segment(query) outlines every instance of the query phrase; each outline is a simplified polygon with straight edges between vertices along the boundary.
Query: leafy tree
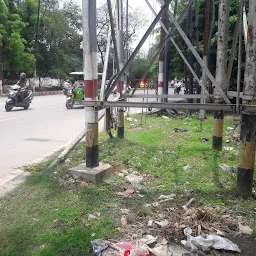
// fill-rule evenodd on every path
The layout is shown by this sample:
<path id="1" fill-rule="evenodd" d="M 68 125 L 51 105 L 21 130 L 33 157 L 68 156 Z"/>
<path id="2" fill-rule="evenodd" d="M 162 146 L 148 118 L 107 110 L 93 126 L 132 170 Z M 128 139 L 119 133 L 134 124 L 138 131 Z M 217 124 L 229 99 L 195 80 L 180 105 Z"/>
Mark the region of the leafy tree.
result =
<path id="1" fill-rule="evenodd" d="M 0 0 L 0 86 L 2 86 L 3 76 L 3 65 L 2 54 L 3 42 L 3 38 L 6 37 L 6 32 L 7 34 L 6 27 L 6 22 L 8 15 L 8 10 L 6 5 L 4 1 L 2 0 Z M 1 87 L 0 89 L 1 91 Z"/>
<path id="2" fill-rule="evenodd" d="M 1 11 L 5 9 L 4 14 L 4 21 L 0 21 L 0 27 L 2 36 L 1 40 L 2 52 L 2 60 L 4 68 L 5 73 L 11 77 L 15 77 L 17 73 L 19 73 L 23 71 L 29 74 L 33 72 L 33 68 L 35 61 L 34 55 L 31 53 L 31 49 L 27 43 L 28 41 L 24 38 L 23 34 L 27 29 L 28 23 L 24 22 L 19 14 L 19 5 L 15 1 L 7 0 L 4 2 L 1 0 L 1 5 L 6 7 L 1 8 Z"/>
<path id="3" fill-rule="evenodd" d="M 215 21 L 213 24 L 213 31 L 212 35 L 210 51 L 209 60 L 209 67 L 212 73 L 214 74 L 216 70 L 216 52 L 217 48 L 218 28 L 218 1 L 215 1 Z M 171 55 L 171 66 L 170 73 L 172 78 L 177 77 L 184 77 L 184 69 L 185 65 L 182 59 L 172 44 L 171 45 L 170 49 Z M 206 1 L 202 0 L 198 0 L 199 24 L 198 22 L 199 38 L 199 54 L 202 58 L 203 54 L 204 41 L 205 5 Z M 234 31 L 240 4 L 238 0 L 230 0 L 230 16 L 229 20 L 230 24 L 229 45 L 228 49 L 230 54 L 233 37 L 233 31 Z M 181 38 L 177 31 L 173 35 L 174 40 L 179 46 L 183 52 L 184 56 L 188 55 L 188 50 L 183 38 Z M 155 30 L 156 37 L 155 43 L 152 47 L 150 56 L 153 56 L 159 47 L 160 36 L 160 28 Z M 180 0 L 178 5 L 177 12 L 177 19 L 180 17 L 184 9 L 187 5 L 189 1 L 187 0 Z M 180 23 L 182 29 L 186 32 L 189 25 L 187 21 L 187 17 Z M 193 24 L 193 33 L 192 35 L 194 47 L 196 48 L 195 35 L 196 37 L 196 29 L 194 21 Z M 235 57 L 235 62 L 233 68 L 233 77 L 237 76 L 236 75 L 237 63 Z M 193 4 L 192 8 L 193 12 L 193 22 L 195 19 L 195 7 Z M 157 61 L 152 69 L 153 73 L 157 71 Z M 191 66 L 195 66 L 196 61 L 194 60 Z M 248 5 L 248 1 L 246 1 L 246 6 Z"/>
<path id="4" fill-rule="evenodd" d="M 40 35 L 38 45 L 38 74 L 41 76 L 48 76 L 65 79 L 68 78 L 68 74 L 73 71 L 82 70 L 82 51 L 80 48 L 80 44 L 82 40 L 80 33 L 82 26 L 81 9 L 71 1 L 64 4 L 63 8 L 59 8 L 54 5 L 48 5 L 44 4 L 42 11 L 43 15 L 40 22 Z"/>

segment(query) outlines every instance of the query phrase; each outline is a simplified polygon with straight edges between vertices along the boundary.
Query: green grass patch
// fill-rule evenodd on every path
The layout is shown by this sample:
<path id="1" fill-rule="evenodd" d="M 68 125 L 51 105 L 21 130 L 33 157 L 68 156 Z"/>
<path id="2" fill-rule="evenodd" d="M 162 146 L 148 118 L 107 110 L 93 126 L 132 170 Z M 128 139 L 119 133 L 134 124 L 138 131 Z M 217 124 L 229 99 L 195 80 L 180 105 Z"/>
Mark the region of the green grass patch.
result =
<path id="1" fill-rule="evenodd" d="M 44 256 L 93 255 L 90 242 L 97 238 L 118 238 L 121 213 L 119 208 L 130 208 L 141 216 L 149 216 L 153 212 L 143 204 L 154 202 L 158 195 L 174 193 L 181 194 L 187 189 L 193 190 L 193 197 L 197 198 L 197 203 L 207 207 L 222 208 L 228 208 L 235 214 L 244 216 L 248 224 L 256 230 L 256 222 L 255 213 L 256 203 L 253 199 L 244 201 L 236 197 L 235 193 L 236 179 L 236 174 L 228 174 L 219 168 L 220 163 L 237 167 L 238 143 L 231 139 L 232 132 L 226 130 L 227 126 L 232 126 L 230 118 L 225 118 L 223 146 L 232 146 L 235 150 L 218 152 L 212 151 L 212 119 L 210 115 L 203 123 L 203 130 L 199 132 L 200 126 L 198 118 L 174 119 L 164 119 L 160 116 L 148 116 L 141 121 L 125 123 L 125 138 L 121 140 L 117 138 L 109 139 L 107 135 L 103 133 L 100 138 L 100 160 L 111 164 L 116 172 L 111 178 L 98 185 L 78 186 L 72 183 L 65 187 L 60 185 L 60 180 L 66 177 L 68 168 L 84 162 L 85 154 L 85 146 L 82 142 L 69 157 L 69 161 L 61 164 L 50 170 L 45 169 L 51 161 L 26 167 L 25 170 L 32 172 L 31 176 L 19 187 L 0 201 L 0 218 L 1 222 L 0 233 L 0 255 L 7 256 L 37 255 Z M 146 197 L 120 197 L 115 193 L 126 190 L 130 185 L 117 173 L 125 169 L 137 171 L 146 177 L 148 183 L 143 193 Z M 92 214 L 98 211 L 101 216 L 98 220 L 88 221 L 88 214 Z M 173 128 L 186 128 L 189 132 L 175 132 Z M 203 142 L 199 139 L 207 137 L 208 141 Z M 190 165 L 188 169 L 184 170 L 186 165 Z M 136 116 L 139 121 L 140 116 Z M 226 143 L 227 138 L 230 142 Z"/>

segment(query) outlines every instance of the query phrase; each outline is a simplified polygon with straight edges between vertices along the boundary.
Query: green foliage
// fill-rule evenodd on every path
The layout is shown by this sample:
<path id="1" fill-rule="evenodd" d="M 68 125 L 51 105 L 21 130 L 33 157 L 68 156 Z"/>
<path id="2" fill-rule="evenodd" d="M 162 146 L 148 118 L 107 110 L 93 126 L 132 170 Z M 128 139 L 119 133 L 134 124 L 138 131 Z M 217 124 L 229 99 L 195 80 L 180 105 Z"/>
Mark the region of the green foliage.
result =
<path id="1" fill-rule="evenodd" d="M 218 28 L 218 11 L 219 1 L 215 1 L 215 21 L 213 24 L 213 30 L 211 42 L 209 61 L 210 69 L 214 75 L 216 68 L 216 54 L 217 50 Z M 172 44 L 170 49 L 171 55 L 171 60 L 170 75 L 172 79 L 176 77 L 180 78 L 184 77 L 185 65 L 182 59 L 173 45 Z M 198 16 L 199 46 L 199 55 L 203 58 L 204 38 L 205 12 L 205 7 L 206 1 L 202 0 L 198 0 Z M 230 55 L 232 45 L 235 26 L 237 20 L 237 16 L 240 6 L 239 1 L 235 0 L 230 0 L 230 13 L 229 24 L 230 22 L 229 31 L 230 31 L 228 49 L 229 47 L 229 53 Z M 187 14 L 180 24 L 184 32 L 188 35 L 188 29 L 192 26 L 193 33 L 192 34 L 192 43 L 196 49 L 196 34 L 195 13 L 195 5 L 193 1 L 192 8 L 193 23 L 191 24 L 188 23 L 188 18 Z M 172 36 L 177 44 L 178 44 L 184 55 L 189 59 L 188 56 L 189 51 L 188 51 L 183 39 L 176 30 Z M 156 34 L 155 44 L 150 49 L 151 56 L 157 51 L 159 47 L 160 35 L 160 27 L 154 30 L 155 35 Z M 178 5 L 177 12 L 177 20 L 181 16 L 189 1 L 187 0 L 181 0 Z M 236 78 L 237 63 L 235 60 L 233 67 L 233 77 Z M 158 69 L 157 62 L 155 64 L 152 68 L 152 72 L 156 73 Z M 192 62 L 192 66 L 195 70 L 196 61 L 194 59 Z M 246 6 L 248 5 L 248 1 L 246 1 Z M 245 55 L 244 51 L 242 55 Z"/>
<path id="2" fill-rule="evenodd" d="M 13 74 L 21 72 L 26 72 L 30 75 L 33 71 L 35 62 L 35 58 L 33 54 L 31 54 L 31 50 L 28 43 L 29 41 L 29 37 L 24 35 L 27 33 L 32 33 L 29 23 L 22 17 L 26 14 L 29 20 L 31 20 L 33 16 L 33 11 L 29 7 L 29 12 L 25 13 L 25 6 L 26 2 L 20 2 L 23 9 L 19 9 L 19 5 L 17 5 L 12 1 L 7 1 L 6 3 L 0 0 L 0 30 L 1 36 L 0 41 L 2 48 L 4 71 L 7 73 Z M 36 7 L 35 1 L 33 2 L 35 7 Z M 32 0 L 28 0 L 27 2 L 31 1 Z M 35 8 L 34 9 L 35 14 Z"/>
<path id="3" fill-rule="evenodd" d="M 130 77 L 129 77 L 132 82 L 135 79 L 140 79 L 145 71 L 149 63 L 147 59 L 141 55 L 133 60 L 129 71 Z M 152 78 L 152 75 L 150 71 L 147 76 L 147 78 Z"/>
<path id="4" fill-rule="evenodd" d="M 45 15 L 41 18 L 41 22 L 39 30 L 40 32 L 40 36 L 38 46 L 38 72 L 40 76 L 48 76 L 65 79 L 68 78 L 68 74 L 73 71 L 82 70 L 82 49 L 80 49 L 80 45 L 82 38 L 79 32 L 82 30 L 81 10 L 77 5 L 70 1 L 65 4 L 62 9 L 52 9 L 48 6 L 43 7 Z"/>

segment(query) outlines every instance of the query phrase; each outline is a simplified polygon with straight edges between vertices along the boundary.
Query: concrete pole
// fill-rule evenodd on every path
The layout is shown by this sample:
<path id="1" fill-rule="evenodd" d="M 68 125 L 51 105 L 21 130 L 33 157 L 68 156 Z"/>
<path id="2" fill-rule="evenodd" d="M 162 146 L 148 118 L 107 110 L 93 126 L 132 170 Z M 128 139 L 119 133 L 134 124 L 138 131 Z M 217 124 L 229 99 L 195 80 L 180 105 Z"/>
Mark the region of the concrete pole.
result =
<path id="1" fill-rule="evenodd" d="M 247 47 L 247 37 L 248 29 L 247 18 L 245 6 L 243 6 L 243 25 L 244 39 L 245 44 Z"/>
<path id="2" fill-rule="evenodd" d="M 164 54 L 165 52 L 164 59 L 164 81 L 163 94 L 168 95 L 168 83 L 169 79 L 170 65 L 170 43 L 168 39 L 166 37 L 165 39 L 165 49 Z M 168 13 L 166 11 L 165 16 L 165 26 L 167 29 L 168 30 L 170 25 Z M 163 100 L 164 102 L 168 102 L 168 98 L 164 98 Z M 165 2 L 169 2 L 169 0 L 165 0 Z"/>
<path id="3" fill-rule="evenodd" d="M 256 118 L 255 113 L 243 112 L 242 115 L 242 119 L 240 137 L 239 161 L 238 165 L 237 188 L 239 195 L 245 198 L 252 196 L 253 177 L 255 158 L 255 142 L 256 122 Z M 255 94 L 256 90 L 256 26 L 256 0 L 250 0 L 249 3 L 248 26 L 245 69 L 244 78 L 244 103 L 251 104 L 255 104 L 256 100 Z"/>
<path id="4" fill-rule="evenodd" d="M 83 65 L 84 77 L 84 94 L 85 100 L 97 100 L 98 92 L 97 52 L 96 20 L 96 0 L 83 0 L 82 2 L 83 36 L 83 53 L 84 61 Z M 99 161 L 98 134 L 98 111 L 93 107 L 85 107 L 85 119 L 86 141 L 86 167 L 92 168 L 99 166 Z"/>
<path id="5" fill-rule="evenodd" d="M 219 8 L 218 27 L 218 43 L 217 47 L 216 70 L 216 81 L 219 86 L 224 90 L 228 89 L 227 81 L 226 76 L 227 78 L 227 64 L 228 56 L 227 52 L 228 48 L 228 38 L 229 32 L 228 28 L 229 22 L 229 0 L 220 0 Z M 214 115 L 213 134 L 213 139 L 212 146 L 213 144 L 213 149 L 218 150 L 222 149 L 223 125 L 223 121 L 224 115 L 223 111 L 215 111 Z M 221 102 L 221 97 L 219 92 L 215 92 L 214 94 L 216 102 Z"/>
<path id="6" fill-rule="evenodd" d="M 211 13 L 211 0 L 206 0 L 205 13 L 205 18 L 204 37 L 204 48 L 203 57 L 203 61 L 206 66 L 208 66 L 208 45 L 210 33 L 210 29 Z M 208 78 L 204 69 L 203 68 L 202 77 L 202 82 L 207 89 L 207 82 Z M 201 119 L 205 119 L 206 117 L 206 110 L 200 110 L 199 114 L 199 118 Z M 205 91 L 202 87 L 201 89 L 201 95 L 203 96 L 205 95 Z M 201 101 L 202 104 L 204 104 L 206 99 L 202 98 Z"/>
<path id="7" fill-rule="evenodd" d="M 122 70 L 124 66 L 124 60 L 123 35 L 123 7 L 122 0 L 117 0 L 116 22 L 117 26 L 116 38 L 117 40 L 117 48 L 119 59 L 119 64 L 120 70 Z M 119 138 L 124 138 L 124 108 L 119 107 L 118 110 L 117 130 L 117 134 Z M 123 87 L 124 81 L 124 75 L 119 82 L 117 86 L 117 92 L 121 94 L 119 95 L 122 96 Z"/>
<path id="8" fill-rule="evenodd" d="M 3 94 L 3 71 L 2 56 L 2 46 L 0 42 L 0 95 Z"/>
<path id="9" fill-rule="evenodd" d="M 159 58 L 158 79 L 158 95 L 163 95 L 164 93 L 164 65 L 165 51 L 164 46 L 165 48 L 165 38 L 166 32 L 165 32 L 163 27 L 161 25 L 160 36 L 160 43 L 159 47 L 160 49 L 163 48 L 164 50 L 160 52 Z M 165 12 L 162 14 L 161 21 L 164 25 L 166 25 L 166 12 Z M 161 101 L 163 101 L 163 98 L 161 98 Z"/>
<path id="10" fill-rule="evenodd" d="M 198 0 L 195 0 L 195 19 L 196 35 L 196 48 L 198 53 L 200 51 L 199 42 L 199 26 L 198 28 L 199 20 L 199 13 L 198 4 Z M 196 73 L 199 78 L 201 76 L 200 69 L 200 65 L 196 60 Z M 199 85 L 199 83 L 197 83 L 196 89 L 196 93 L 199 94 L 201 93 L 201 89 Z M 200 103 L 200 99 L 197 99 L 197 103 Z"/>

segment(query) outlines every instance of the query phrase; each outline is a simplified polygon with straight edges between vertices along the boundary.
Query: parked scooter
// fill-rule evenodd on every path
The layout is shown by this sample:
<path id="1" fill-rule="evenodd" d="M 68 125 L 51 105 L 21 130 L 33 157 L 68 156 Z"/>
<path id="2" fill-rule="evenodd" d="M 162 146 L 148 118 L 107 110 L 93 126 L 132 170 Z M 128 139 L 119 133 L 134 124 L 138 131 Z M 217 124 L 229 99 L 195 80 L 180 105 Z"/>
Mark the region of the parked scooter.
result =
<path id="1" fill-rule="evenodd" d="M 8 99 L 6 100 L 5 109 L 7 112 L 11 111 L 13 107 L 23 107 L 24 109 L 28 109 L 31 103 L 33 98 L 33 94 L 31 90 L 23 90 L 18 84 L 11 86 L 11 89 L 8 94 Z M 24 94 L 24 98 L 22 101 L 22 95 L 21 97 L 22 92 Z"/>

